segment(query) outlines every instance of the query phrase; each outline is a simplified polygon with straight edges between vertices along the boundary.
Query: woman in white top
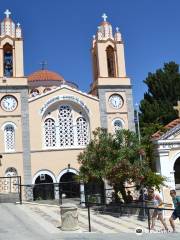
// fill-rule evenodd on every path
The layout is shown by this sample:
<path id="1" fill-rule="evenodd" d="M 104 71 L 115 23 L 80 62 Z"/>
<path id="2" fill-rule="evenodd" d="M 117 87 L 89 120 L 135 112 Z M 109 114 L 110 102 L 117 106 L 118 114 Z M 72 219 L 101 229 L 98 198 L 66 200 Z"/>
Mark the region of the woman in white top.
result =
<path id="1" fill-rule="evenodd" d="M 155 221 L 158 216 L 159 221 L 160 220 L 164 227 L 167 232 L 168 232 L 168 228 L 166 224 L 166 223 L 163 218 L 162 209 L 159 208 L 163 205 L 163 203 L 161 197 L 157 194 L 154 193 L 154 189 L 150 188 L 148 191 L 148 201 L 150 201 L 151 202 L 153 207 L 157 209 L 155 209 L 153 210 L 151 218 L 152 220 L 151 224 L 151 228 L 149 229 L 154 230 L 156 229 L 154 229 L 155 225 Z"/>

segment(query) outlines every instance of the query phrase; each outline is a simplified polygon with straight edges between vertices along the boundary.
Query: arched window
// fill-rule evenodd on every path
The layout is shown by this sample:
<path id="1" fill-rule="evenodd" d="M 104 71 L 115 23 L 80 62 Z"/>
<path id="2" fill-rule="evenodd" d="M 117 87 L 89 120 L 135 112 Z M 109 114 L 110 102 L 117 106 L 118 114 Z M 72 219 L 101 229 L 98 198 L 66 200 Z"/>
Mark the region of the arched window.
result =
<path id="1" fill-rule="evenodd" d="M 11 124 L 6 124 L 4 128 L 4 137 L 5 147 L 5 151 L 14 151 L 15 149 L 15 130 L 13 125 Z"/>
<path id="2" fill-rule="evenodd" d="M 77 126 L 77 141 L 78 145 L 86 145 L 88 142 L 88 127 L 86 119 L 82 117 L 79 117 L 76 122 Z"/>
<path id="3" fill-rule="evenodd" d="M 56 132 L 55 121 L 53 119 L 49 118 L 47 119 L 46 119 L 44 123 L 45 137 L 45 146 L 49 148 L 56 147 Z"/>
<path id="4" fill-rule="evenodd" d="M 38 95 L 39 95 L 39 90 L 37 89 L 32 89 L 30 93 L 32 97 L 34 97 Z"/>
<path id="5" fill-rule="evenodd" d="M 116 119 L 113 121 L 113 125 L 114 131 L 115 132 L 122 129 L 123 127 L 123 123 L 121 119 Z"/>
<path id="6" fill-rule="evenodd" d="M 13 54 L 12 47 L 11 45 L 7 43 L 7 44 L 4 45 L 3 50 L 3 55 L 4 71 L 4 76 L 9 77 L 13 76 Z"/>
<path id="7" fill-rule="evenodd" d="M 51 90 L 51 88 L 47 87 L 43 90 L 43 93 L 45 93 Z"/>
<path id="8" fill-rule="evenodd" d="M 17 171 L 14 167 L 10 167 L 6 169 L 5 173 L 5 177 L 11 177 L 19 175 L 17 173 Z"/>
<path id="9" fill-rule="evenodd" d="M 70 147 L 74 145 L 74 135 L 73 122 L 72 111 L 70 107 L 71 106 L 65 105 L 61 105 L 59 109 L 59 133 L 60 143 L 60 147 Z"/>
<path id="10" fill-rule="evenodd" d="M 115 77 L 116 74 L 114 73 L 116 72 L 115 69 L 115 60 L 114 51 L 113 47 L 109 46 L 108 46 L 106 50 L 107 56 L 107 63 L 108 73 L 108 77 Z"/>

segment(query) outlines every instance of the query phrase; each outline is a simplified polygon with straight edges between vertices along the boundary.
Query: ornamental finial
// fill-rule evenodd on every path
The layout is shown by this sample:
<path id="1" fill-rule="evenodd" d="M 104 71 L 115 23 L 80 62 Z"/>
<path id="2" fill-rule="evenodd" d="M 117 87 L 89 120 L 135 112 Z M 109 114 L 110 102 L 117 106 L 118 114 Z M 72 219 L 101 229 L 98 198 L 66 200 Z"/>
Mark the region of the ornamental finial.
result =
<path id="1" fill-rule="evenodd" d="M 6 18 L 10 18 L 9 17 L 11 13 L 9 10 L 10 9 L 5 9 L 7 10 L 3 13 L 6 15 Z"/>
<path id="2" fill-rule="evenodd" d="M 102 17 L 104 21 L 105 23 L 108 17 L 105 13 L 102 15 Z"/>

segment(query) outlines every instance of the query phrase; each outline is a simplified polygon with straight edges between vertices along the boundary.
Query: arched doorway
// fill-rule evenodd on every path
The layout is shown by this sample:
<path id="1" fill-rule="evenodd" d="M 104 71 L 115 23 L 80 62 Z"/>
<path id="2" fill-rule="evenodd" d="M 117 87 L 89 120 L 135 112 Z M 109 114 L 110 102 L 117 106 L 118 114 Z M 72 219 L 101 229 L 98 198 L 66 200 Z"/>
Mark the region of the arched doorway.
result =
<path id="1" fill-rule="evenodd" d="M 36 178 L 33 189 L 33 196 L 34 200 L 43 200 L 54 199 L 54 185 L 53 180 L 51 176 L 45 173 L 42 173 Z"/>
<path id="2" fill-rule="evenodd" d="M 60 183 L 59 181 L 60 187 L 60 197 L 61 199 L 63 195 L 66 198 L 80 198 L 80 185 L 78 180 L 77 179 L 77 175 L 74 173 L 67 170 L 67 172 L 63 174 L 60 178 Z"/>
<path id="3" fill-rule="evenodd" d="M 177 191 L 178 189 L 180 193 L 180 158 L 178 158 L 175 163 L 174 166 L 174 170 L 175 184 Z"/>
<path id="4" fill-rule="evenodd" d="M 17 171 L 14 167 L 10 167 L 6 169 L 5 174 L 4 189 L 5 191 L 4 192 L 14 193 L 18 192 L 18 185 L 17 185 L 19 182 L 19 178 L 17 177 L 18 175 Z"/>

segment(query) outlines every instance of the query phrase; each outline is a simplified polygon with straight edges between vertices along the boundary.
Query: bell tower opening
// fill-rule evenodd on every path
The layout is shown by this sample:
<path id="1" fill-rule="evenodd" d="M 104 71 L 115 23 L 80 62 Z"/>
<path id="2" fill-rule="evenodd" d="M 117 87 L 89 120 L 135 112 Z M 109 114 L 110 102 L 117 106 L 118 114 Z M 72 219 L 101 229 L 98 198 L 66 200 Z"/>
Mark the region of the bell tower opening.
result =
<path id="1" fill-rule="evenodd" d="M 115 60 L 114 51 L 113 47 L 109 46 L 108 46 L 106 50 L 107 54 L 107 63 L 108 73 L 108 77 L 116 77 L 115 70 Z"/>
<path id="2" fill-rule="evenodd" d="M 8 43 L 6 43 L 3 48 L 3 55 L 4 71 L 4 76 L 8 77 L 12 77 L 13 75 L 13 51 L 12 46 Z"/>

